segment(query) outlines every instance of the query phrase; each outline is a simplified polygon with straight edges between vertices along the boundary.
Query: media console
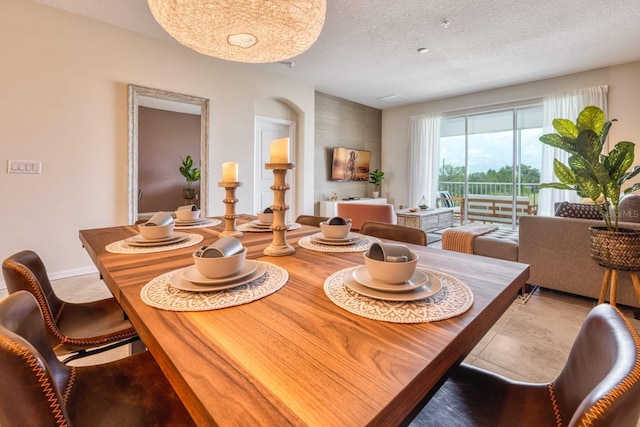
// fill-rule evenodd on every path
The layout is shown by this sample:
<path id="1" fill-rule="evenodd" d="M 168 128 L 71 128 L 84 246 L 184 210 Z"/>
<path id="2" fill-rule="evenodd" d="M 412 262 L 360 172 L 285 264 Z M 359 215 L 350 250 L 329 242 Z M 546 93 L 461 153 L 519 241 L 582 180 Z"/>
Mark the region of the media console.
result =
<path id="1" fill-rule="evenodd" d="M 387 204 L 387 198 L 359 198 L 361 199 L 348 200 L 326 201 L 320 201 L 320 216 L 329 217 L 337 216 L 337 203 L 353 203 L 376 204 Z"/>

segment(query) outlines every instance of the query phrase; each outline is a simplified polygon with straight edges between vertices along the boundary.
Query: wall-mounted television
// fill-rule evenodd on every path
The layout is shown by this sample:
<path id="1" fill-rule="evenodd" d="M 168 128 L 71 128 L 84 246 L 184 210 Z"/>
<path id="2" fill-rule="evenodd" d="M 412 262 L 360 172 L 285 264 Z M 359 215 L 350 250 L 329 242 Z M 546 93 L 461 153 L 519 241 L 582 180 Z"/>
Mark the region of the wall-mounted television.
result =
<path id="1" fill-rule="evenodd" d="M 371 152 L 367 151 L 347 148 L 341 148 L 337 147 L 333 149 L 333 155 L 331 171 L 331 181 L 369 181 L 369 175 Z"/>

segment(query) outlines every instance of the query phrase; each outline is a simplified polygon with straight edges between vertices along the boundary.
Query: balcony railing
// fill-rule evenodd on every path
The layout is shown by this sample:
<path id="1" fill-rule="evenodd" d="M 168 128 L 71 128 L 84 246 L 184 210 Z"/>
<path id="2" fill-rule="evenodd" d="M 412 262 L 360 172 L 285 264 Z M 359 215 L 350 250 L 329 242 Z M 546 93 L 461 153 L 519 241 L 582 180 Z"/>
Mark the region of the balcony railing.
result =
<path id="1" fill-rule="evenodd" d="M 512 183 L 480 182 L 470 182 L 468 185 L 468 194 L 502 196 L 512 196 L 514 187 Z M 515 185 L 516 191 L 516 196 L 528 196 L 536 199 L 539 192 L 540 183 L 521 183 Z M 464 182 L 447 182 L 439 181 L 439 191 L 445 191 L 456 197 L 464 197 Z"/>

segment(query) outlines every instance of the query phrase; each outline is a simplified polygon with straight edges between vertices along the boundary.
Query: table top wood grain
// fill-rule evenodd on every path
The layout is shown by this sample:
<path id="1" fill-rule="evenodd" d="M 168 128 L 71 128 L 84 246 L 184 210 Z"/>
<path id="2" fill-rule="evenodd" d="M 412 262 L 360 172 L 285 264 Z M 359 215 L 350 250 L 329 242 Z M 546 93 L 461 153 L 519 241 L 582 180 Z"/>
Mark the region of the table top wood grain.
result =
<path id="1" fill-rule="evenodd" d="M 332 253 L 311 251 L 297 245 L 299 239 L 317 232 L 318 228 L 306 226 L 286 233 L 286 239 L 297 250 L 292 256 L 266 257 L 261 251 L 273 241 L 271 233 L 246 233 L 240 239 L 248 249 L 248 258 L 271 262 L 287 270 L 290 276 L 285 286 L 274 294 L 245 305 L 204 312 L 172 312 L 149 307 L 140 299 L 140 290 L 149 281 L 162 274 L 192 264 L 191 254 L 198 246 L 163 252 L 140 254 L 111 254 L 104 249 L 107 244 L 138 234 L 134 225 L 80 231 L 80 240 L 99 270 L 106 284 L 122 305 L 144 342 L 199 425 L 307 425 L 324 426 L 397 425 L 408 422 L 419 410 L 446 377 L 448 370 L 460 363 L 509 306 L 529 276 L 528 265 L 489 258 L 410 245 L 420 256 L 420 265 L 451 275 L 468 285 L 474 294 L 474 303 L 466 313 L 448 320 L 416 324 L 396 324 L 363 318 L 337 307 L 324 294 L 323 285 L 326 278 L 340 269 L 363 264 L 362 253 Z M 225 224 L 185 231 L 204 235 L 202 245 L 212 243 Z M 238 220 L 239 225 L 254 218 L 243 214 Z"/>

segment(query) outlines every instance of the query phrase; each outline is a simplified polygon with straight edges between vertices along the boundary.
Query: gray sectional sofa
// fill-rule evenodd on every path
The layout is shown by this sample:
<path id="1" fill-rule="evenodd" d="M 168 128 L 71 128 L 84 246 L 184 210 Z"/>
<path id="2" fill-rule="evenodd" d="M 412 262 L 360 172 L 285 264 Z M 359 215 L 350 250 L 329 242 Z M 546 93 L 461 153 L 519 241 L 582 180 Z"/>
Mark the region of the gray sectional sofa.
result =
<path id="1" fill-rule="evenodd" d="M 530 265 L 530 275 L 529 284 L 598 299 L 604 275 L 604 269 L 591 260 L 589 226 L 604 226 L 604 221 L 562 217 L 524 216 L 520 218 L 518 250 L 518 261 Z M 640 314 L 640 303 L 636 297 L 628 271 L 619 273 L 617 303 L 635 308 L 634 313 L 637 319 Z M 640 223 L 625 222 L 620 225 L 625 228 L 640 229 Z"/>

